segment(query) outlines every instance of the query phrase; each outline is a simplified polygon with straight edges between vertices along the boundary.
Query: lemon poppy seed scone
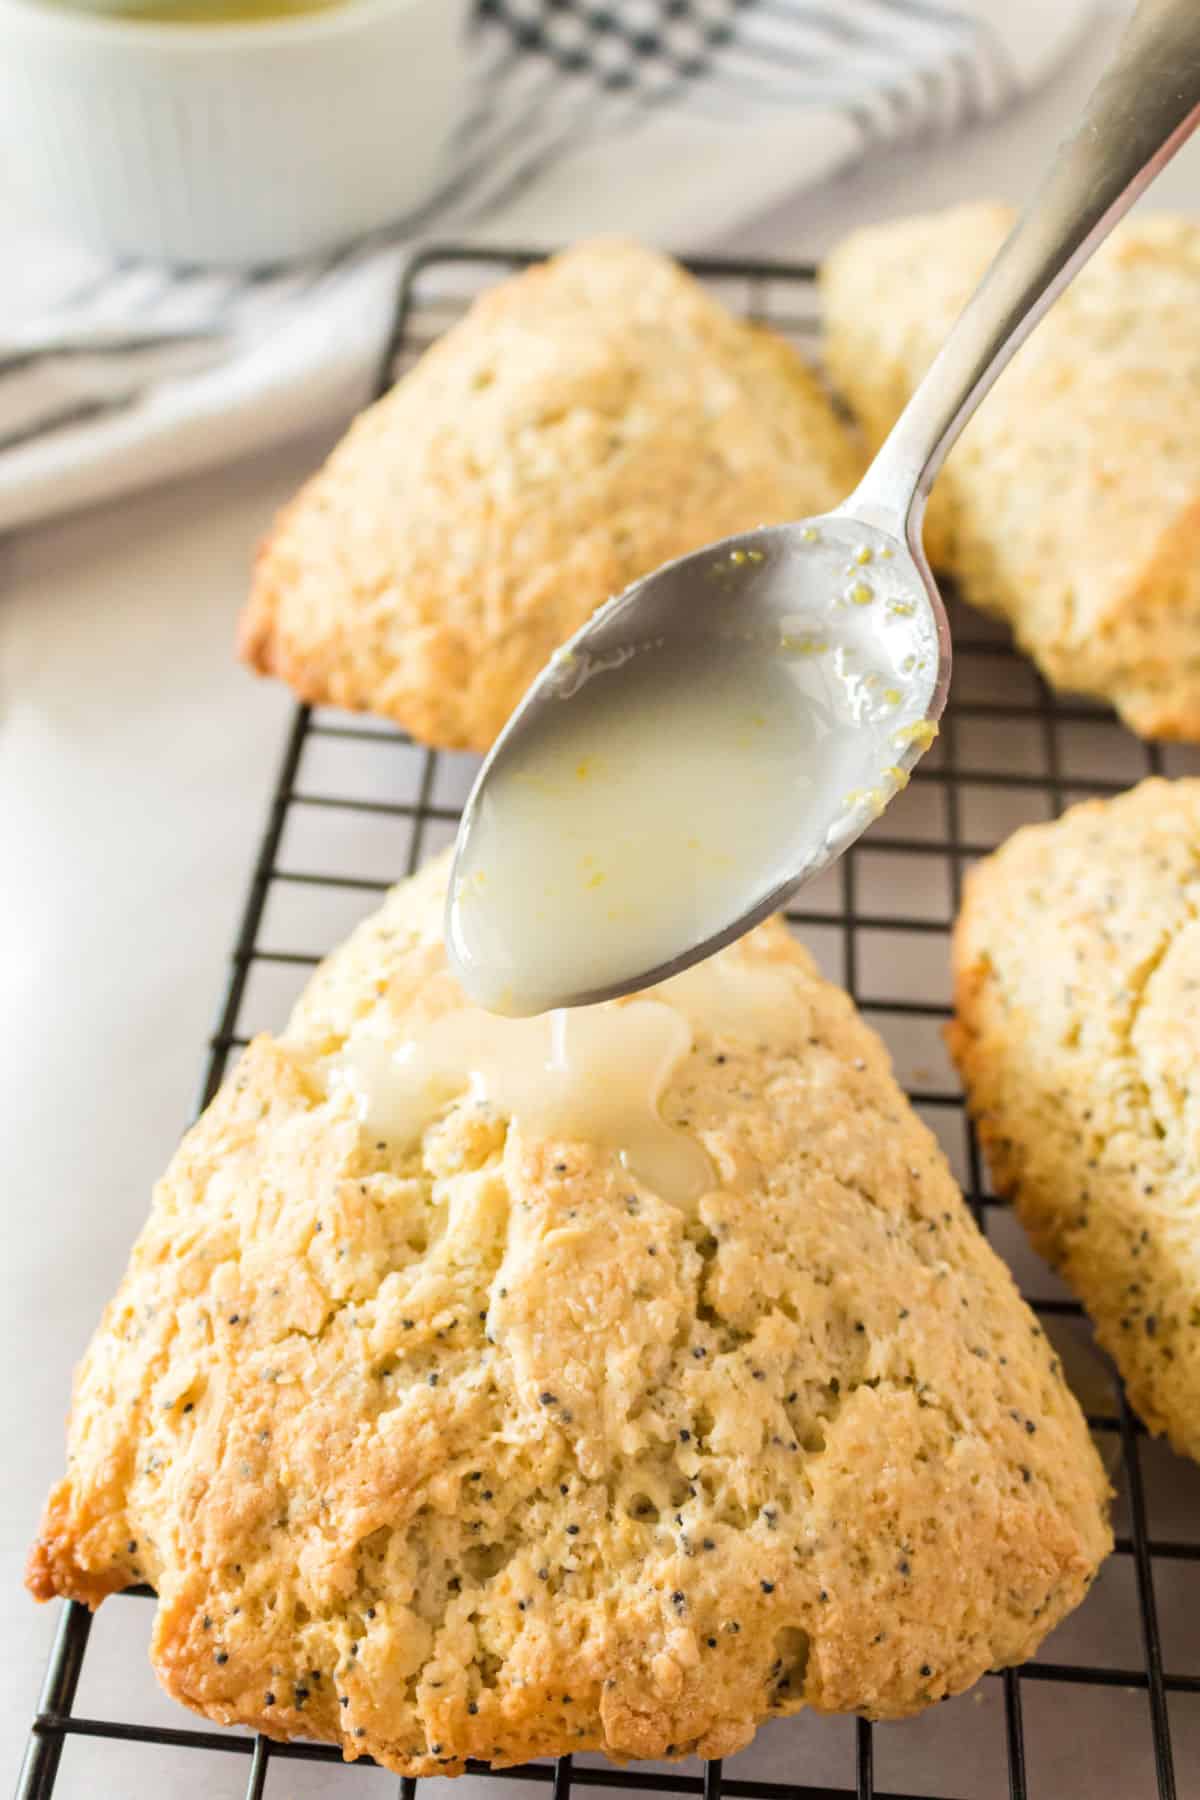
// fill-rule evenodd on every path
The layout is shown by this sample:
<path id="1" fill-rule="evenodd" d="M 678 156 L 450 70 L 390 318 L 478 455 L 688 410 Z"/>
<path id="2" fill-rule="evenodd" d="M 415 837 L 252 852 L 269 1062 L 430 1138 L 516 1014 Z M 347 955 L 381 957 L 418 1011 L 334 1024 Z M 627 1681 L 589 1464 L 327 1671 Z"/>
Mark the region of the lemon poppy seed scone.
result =
<path id="1" fill-rule="evenodd" d="M 66 1477 L 52 1493 L 30 1566 L 33 1591 L 87 1600 L 143 1579 L 159 1594 L 151 1657 L 169 1692 L 218 1721 L 330 1741 L 411 1774 L 457 1772 L 469 1756 L 503 1763 L 579 1748 L 625 1757 L 732 1753 L 764 1719 L 809 1705 L 900 1717 L 1028 1655 L 1083 1594 L 1110 1544 L 1105 1477 L 1051 1347 L 967 1212 L 940 1151 L 895 1084 L 883 1046 L 777 922 L 649 996 L 594 1010 L 630 1063 L 667 1026 L 654 1122 L 666 1148 L 701 1160 L 705 1179 L 681 1189 L 645 1176 L 646 1120 L 629 1117 L 629 1154 L 515 1121 L 443 1054 L 463 1034 L 540 1029 L 470 1013 L 444 964 L 442 863 L 400 888 L 320 971 L 281 1038 L 258 1037 L 180 1149 L 77 1379 Z M 379 1102 L 370 1082 L 413 1067 L 397 1046 L 441 1044 L 421 1116 Z"/>
<path id="2" fill-rule="evenodd" d="M 950 1040 L 997 1186 L 1012 1198 L 1035 1243 L 1081 1296 L 1143 1419 L 1184 1454 L 1200 1455 L 1200 780 L 1149 780 L 1119 798 L 1077 805 L 1055 823 L 1024 828 L 971 873 L 955 938 L 956 1012 Z"/>
<path id="3" fill-rule="evenodd" d="M 1200 316 L 1200 223 L 1163 216 L 1135 220 L 1118 228 L 1051 311 L 969 425 L 934 486 L 925 541 L 932 563 L 956 577 L 968 601 L 1008 618 L 1019 641 L 1054 685 L 1110 700 L 1131 728 L 1146 735 L 1200 739 Z M 861 230 L 833 252 L 823 271 L 829 369 L 875 447 L 880 443 L 942 343 L 1013 222 L 1005 206 L 976 205 Z"/>
<path id="4" fill-rule="evenodd" d="M 283 677 L 304 699 L 380 713 L 433 746 L 486 749 L 551 653 L 608 597 L 664 561 L 733 531 L 829 509 L 846 496 L 860 473 L 860 456 L 814 375 L 791 346 L 763 328 L 734 319 L 672 260 L 628 242 L 587 243 L 496 286 L 355 426 L 282 516 L 260 553 L 240 635 L 241 653 L 258 670 Z"/>

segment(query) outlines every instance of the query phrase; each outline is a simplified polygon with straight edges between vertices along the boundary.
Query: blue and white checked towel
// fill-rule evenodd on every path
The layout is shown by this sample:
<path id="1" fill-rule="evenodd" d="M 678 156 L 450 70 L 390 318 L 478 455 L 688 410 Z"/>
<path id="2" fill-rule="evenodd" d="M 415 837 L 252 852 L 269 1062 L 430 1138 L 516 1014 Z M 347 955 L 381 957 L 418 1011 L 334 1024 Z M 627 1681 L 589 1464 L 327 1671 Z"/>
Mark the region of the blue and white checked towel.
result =
<path id="1" fill-rule="evenodd" d="M 470 235 L 483 241 L 554 242 L 596 231 L 624 231 L 679 248 L 709 244 L 804 186 L 900 140 L 956 130 L 1002 109 L 1048 73 L 1078 35 L 1092 0 L 612 0 L 478 0 L 473 101 L 439 193 L 421 215 L 332 259 L 287 271 L 237 276 L 102 264 L 87 252 L 0 230 L 0 265 L 7 271 L 0 331 L 0 530 L 219 462 L 346 415 L 363 400 L 406 243 L 418 235 Z M 140 347 L 137 336 L 173 328 L 212 334 L 177 351 Z M 93 340 L 95 349 L 58 359 L 38 355 L 38 344 L 65 336 Z"/>

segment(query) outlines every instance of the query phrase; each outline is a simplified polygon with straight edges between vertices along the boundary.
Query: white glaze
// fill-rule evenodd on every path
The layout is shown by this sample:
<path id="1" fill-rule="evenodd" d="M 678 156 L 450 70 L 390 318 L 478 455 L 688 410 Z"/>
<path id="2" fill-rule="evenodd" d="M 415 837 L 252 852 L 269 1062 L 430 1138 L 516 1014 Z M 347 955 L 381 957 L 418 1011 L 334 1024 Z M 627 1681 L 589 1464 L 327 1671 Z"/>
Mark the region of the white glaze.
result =
<path id="1" fill-rule="evenodd" d="M 366 1133 L 401 1155 L 415 1146 L 428 1126 L 449 1106 L 464 1096 L 503 1115 L 522 1134 L 591 1144 L 612 1152 L 635 1179 L 659 1195 L 684 1204 L 716 1186 L 716 1176 L 700 1142 L 685 1130 L 666 1123 L 659 1112 L 663 1095 L 700 1036 L 758 1041 L 788 1003 L 788 974 L 747 960 L 732 949 L 684 972 L 636 999 L 518 1019 L 502 1017 L 470 1005 L 412 1022 L 399 1036 L 370 1021 L 352 1033 L 334 1063 L 330 1086 L 349 1089 Z"/>
<path id="2" fill-rule="evenodd" d="M 358 1113 L 370 1135 L 401 1151 L 413 1146 L 440 1111 L 463 1094 L 507 1116 L 519 1133 L 585 1143 L 612 1150 L 634 1178 L 658 1193 L 685 1202 L 714 1185 L 708 1158 L 694 1138 L 662 1121 L 658 1107 L 663 1090 L 693 1045 L 691 1025 L 681 1011 L 653 999 L 508 1020 L 474 1007 L 464 1007 L 424 1023 L 399 1043 L 365 1030 L 353 1034 L 342 1054 L 337 1077 L 354 1092 Z"/>
<path id="3" fill-rule="evenodd" d="M 451 962 L 470 996 L 488 1009 L 522 1016 L 647 981 L 688 946 L 709 940 L 822 855 L 850 814 L 875 815 L 906 778 L 897 765 L 919 729 L 929 685 L 928 664 L 914 654 L 910 621 L 889 568 L 815 544 L 822 581 L 838 583 L 837 604 L 786 613 L 769 641 L 728 633 L 686 646 L 653 644 L 598 664 L 570 654 L 559 665 L 556 698 L 490 773 L 464 825 L 446 933 Z"/>

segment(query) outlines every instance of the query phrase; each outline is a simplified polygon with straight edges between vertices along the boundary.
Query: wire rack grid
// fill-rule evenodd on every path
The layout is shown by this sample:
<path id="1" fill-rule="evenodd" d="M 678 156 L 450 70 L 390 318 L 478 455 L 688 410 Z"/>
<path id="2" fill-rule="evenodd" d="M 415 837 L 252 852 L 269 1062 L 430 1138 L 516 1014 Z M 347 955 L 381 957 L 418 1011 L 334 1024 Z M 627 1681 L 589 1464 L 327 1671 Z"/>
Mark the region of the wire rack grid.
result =
<path id="1" fill-rule="evenodd" d="M 1077 798 L 1117 792 L 1146 773 L 1200 773 L 1196 752 L 1139 743 L 1103 709 L 1054 696 L 996 626 L 955 608 L 956 675 L 940 738 L 903 795 L 840 864 L 804 890 L 789 918 L 830 977 L 843 983 L 887 1042 L 912 1103 L 939 1135 L 978 1220 L 1060 1349 L 1117 1486 L 1117 1546 L 1086 1603 L 1025 1667 L 988 1676 L 975 1691 L 900 1726 L 802 1716 L 772 1723 L 734 1763 L 641 1765 L 623 1771 L 594 1756 L 495 1772 L 475 1767 L 455 1788 L 455 1800 L 482 1800 L 480 1781 L 506 1780 L 505 1800 L 591 1788 L 733 1800 L 1179 1800 L 1200 1794 L 1200 1472 L 1148 1438 L 1096 1349 L 1078 1304 L 1029 1250 L 1008 1206 L 991 1193 L 940 1035 L 948 1009 L 948 935 L 966 868 L 1021 823 L 1052 817 Z M 423 750 L 384 724 L 300 706 L 290 728 L 209 1052 L 199 1104 L 213 1096 L 231 1057 L 257 1029 L 278 1027 L 312 967 L 394 882 L 451 840 L 477 759 Z M 19 1800 L 133 1792 L 298 1800 L 311 1795 L 396 1795 L 396 1780 L 365 1760 L 346 1768 L 333 1748 L 188 1726 L 157 1693 L 145 1664 L 144 1587 L 97 1618 L 73 1602 L 64 1606 L 18 1788 Z M 382 393 L 484 286 L 535 259 L 534 253 L 449 248 L 424 250 L 407 268 L 378 385 Z M 690 267 L 728 303 L 812 350 L 818 329 L 812 267 L 699 258 Z M 417 1781 L 402 1779 L 399 1800 L 416 1800 Z M 103 1744 L 118 1757 L 107 1769 L 97 1759 Z M 103 1641 L 113 1614 L 124 1628 Z"/>

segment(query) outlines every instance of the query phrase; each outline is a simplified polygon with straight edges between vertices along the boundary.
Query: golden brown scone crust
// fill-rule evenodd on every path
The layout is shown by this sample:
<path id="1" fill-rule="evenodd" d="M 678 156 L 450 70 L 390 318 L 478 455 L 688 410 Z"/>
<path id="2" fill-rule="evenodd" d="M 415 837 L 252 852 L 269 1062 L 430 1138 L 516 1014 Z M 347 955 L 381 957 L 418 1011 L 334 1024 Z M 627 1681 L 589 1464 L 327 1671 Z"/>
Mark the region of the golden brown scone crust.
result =
<path id="1" fill-rule="evenodd" d="M 305 700 L 379 712 L 434 746 L 487 749 L 550 654 L 607 598 L 661 563 L 732 531 L 824 511 L 846 497 L 861 471 L 860 454 L 807 365 L 782 338 L 733 318 L 669 258 L 630 243 L 597 240 L 498 285 L 386 397 L 362 415 L 325 465 L 281 516 L 260 554 L 240 633 L 240 654 L 258 670 L 283 677 Z"/>
<path id="2" fill-rule="evenodd" d="M 935 485 L 925 540 L 932 562 L 957 578 L 967 599 L 1010 620 L 1017 638 L 1055 687 L 1091 693 L 1111 702 L 1131 728 L 1145 735 L 1200 739 L 1200 311 L 1200 224 L 1163 215 L 1120 226 L 1043 322 L 971 422 Z M 974 205 L 858 231 L 830 256 L 823 274 L 830 372 L 876 448 L 939 347 L 1012 222 L 1004 206 Z"/>
<path id="3" fill-rule="evenodd" d="M 955 935 L 956 1009 L 950 1040 L 998 1189 L 1010 1195 L 1035 1244 L 1082 1298 L 1144 1421 L 1182 1452 L 1200 1456 L 1200 783 L 1154 779 L 1117 798 L 1077 805 L 1055 823 L 1024 828 L 971 873 Z"/>
<path id="4" fill-rule="evenodd" d="M 357 1021 L 391 1027 L 463 1004 L 440 945 L 444 862 L 399 889 L 319 972 L 282 1038 L 259 1037 L 181 1147 L 77 1379 L 67 1477 L 53 1493 L 30 1573 L 35 1592 L 87 1599 L 141 1578 L 159 1591 L 152 1660 L 168 1691 L 216 1720 L 331 1741 L 409 1773 L 457 1772 L 468 1755 L 503 1763 L 579 1748 L 620 1757 L 732 1753 L 764 1719 L 802 1706 L 901 1716 L 1027 1655 L 1084 1592 L 1110 1544 L 1103 1473 L 1051 1347 L 968 1214 L 938 1147 L 894 1083 L 884 1047 L 778 923 L 723 954 L 770 973 L 771 1006 L 749 1026 L 693 1019 L 695 1043 L 666 1092 L 662 1113 L 703 1140 L 722 1185 L 689 1208 L 665 1202 L 588 1144 L 539 1141 L 467 1098 L 454 1102 L 402 1160 L 365 1137 L 328 1062 Z"/>

